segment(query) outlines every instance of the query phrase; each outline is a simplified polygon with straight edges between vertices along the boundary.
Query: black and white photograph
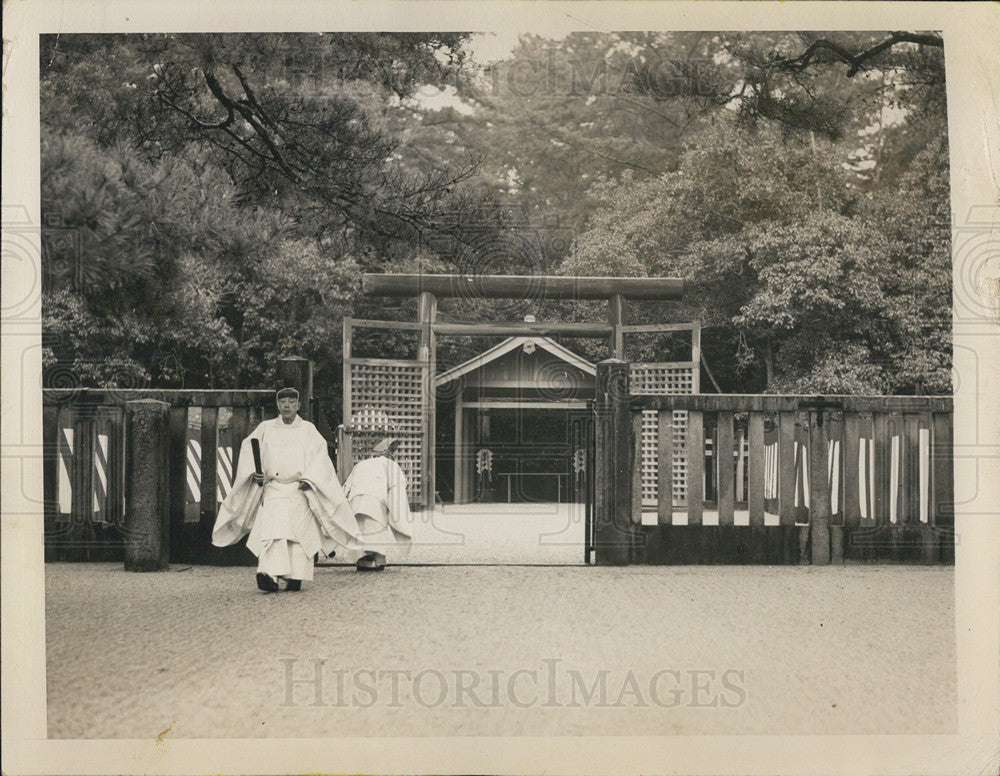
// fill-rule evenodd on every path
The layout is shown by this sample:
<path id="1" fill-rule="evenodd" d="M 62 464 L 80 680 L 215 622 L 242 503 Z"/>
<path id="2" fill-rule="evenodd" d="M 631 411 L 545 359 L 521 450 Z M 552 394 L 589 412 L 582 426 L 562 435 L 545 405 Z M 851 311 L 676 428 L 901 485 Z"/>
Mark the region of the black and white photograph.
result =
<path id="1" fill-rule="evenodd" d="M 197 773 L 996 773 L 1000 765 L 1000 221 L 999 12 L 988 3 L 279 3 L 35 2 L 5 8 L 3 256 L 3 773 L 16 774 Z"/>

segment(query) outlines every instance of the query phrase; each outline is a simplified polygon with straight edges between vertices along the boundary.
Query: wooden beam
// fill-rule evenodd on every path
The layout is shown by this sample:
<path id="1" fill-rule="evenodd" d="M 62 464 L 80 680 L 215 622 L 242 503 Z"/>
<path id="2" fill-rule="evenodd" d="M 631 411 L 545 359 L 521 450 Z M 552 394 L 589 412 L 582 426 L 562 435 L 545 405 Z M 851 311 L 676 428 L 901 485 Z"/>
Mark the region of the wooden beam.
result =
<path id="1" fill-rule="evenodd" d="M 464 403 L 462 407 L 477 409 L 524 409 L 583 410 L 587 409 L 588 403 L 584 401 L 529 401 L 494 399 L 470 401 Z"/>
<path id="2" fill-rule="evenodd" d="M 645 324 L 625 325 L 621 326 L 621 330 L 625 333 L 663 333 L 677 331 L 689 331 L 700 327 L 700 322 L 687 322 L 683 323 L 659 324 Z"/>
<path id="3" fill-rule="evenodd" d="M 345 326 L 350 326 L 354 328 L 390 329 L 397 330 L 409 330 L 415 332 L 420 332 L 425 328 L 425 324 L 409 321 L 388 321 L 365 319 L 344 318 Z"/>
<path id="4" fill-rule="evenodd" d="M 630 299 L 659 300 L 681 300 L 683 291 L 682 279 L 657 277 L 649 278 L 528 276 L 421 274 L 381 274 L 365 273 L 362 279 L 363 294 L 383 296 L 412 297 L 428 291 L 440 298 L 454 298 L 475 299 L 489 298 L 594 300 L 607 299 L 618 294 Z"/>
<path id="5" fill-rule="evenodd" d="M 43 389 L 43 405 L 83 404 L 88 405 L 123 405 L 130 400 L 153 399 L 164 402 L 176 407 L 234 407 L 245 406 L 254 407 L 263 405 L 273 407 L 275 403 L 275 393 L 273 389 L 259 390 L 144 389 L 97 389 L 81 388 L 72 390 L 73 397 L 67 397 L 67 391 L 59 389 Z"/>
<path id="6" fill-rule="evenodd" d="M 454 323 L 436 323 L 431 326 L 433 332 L 439 335 L 478 336 L 562 336 L 586 338 L 606 338 L 613 332 L 613 328 L 606 324 L 580 323 L 535 323 L 513 322 L 493 322 L 472 324 Z"/>
<path id="7" fill-rule="evenodd" d="M 732 411 L 737 412 L 757 411 L 764 412 L 799 412 L 801 402 L 815 401 L 815 397 L 802 395 L 680 394 L 678 395 L 656 396 L 647 395 L 632 397 L 633 404 L 648 410 L 676 409 L 681 410 L 697 410 L 705 412 Z M 835 395 L 822 397 L 827 401 L 839 403 L 844 412 L 950 412 L 952 408 L 952 397 L 904 396 L 846 396 Z"/>

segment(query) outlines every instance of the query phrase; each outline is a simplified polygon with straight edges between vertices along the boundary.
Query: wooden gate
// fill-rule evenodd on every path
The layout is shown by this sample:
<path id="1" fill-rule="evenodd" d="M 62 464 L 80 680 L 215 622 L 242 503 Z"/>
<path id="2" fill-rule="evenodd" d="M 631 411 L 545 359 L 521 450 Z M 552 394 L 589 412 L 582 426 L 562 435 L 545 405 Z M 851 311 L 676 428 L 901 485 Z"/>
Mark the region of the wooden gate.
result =
<path id="1" fill-rule="evenodd" d="M 847 560 L 937 563 L 953 561 L 952 401 L 950 397 L 715 395 L 634 396 L 629 389 L 629 364 L 611 359 L 598 365 L 594 541 L 597 563 L 829 563 Z M 656 501 L 642 499 L 643 413 L 658 413 Z M 678 504 L 673 484 L 674 462 L 679 454 L 686 456 L 687 484 L 685 499 Z M 687 413 L 683 437 L 673 423 L 679 411 Z"/>
<path id="2" fill-rule="evenodd" d="M 394 458 L 406 475 L 409 499 L 412 505 L 430 507 L 434 502 L 434 472 L 429 454 L 434 434 L 434 371 L 433 336 L 427 323 L 360 320 L 346 317 L 343 324 L 343 412 L 344 422 L 338 436 L 338 474 L 344 480 L 355 463 L 371 455 L 373 447 L 388 435 L 400 441 Z M 374 329 L 399 335 L 416 334 L 418 338 L 416 359 L 361 358 L 354 355 L 354 329 Z"/>

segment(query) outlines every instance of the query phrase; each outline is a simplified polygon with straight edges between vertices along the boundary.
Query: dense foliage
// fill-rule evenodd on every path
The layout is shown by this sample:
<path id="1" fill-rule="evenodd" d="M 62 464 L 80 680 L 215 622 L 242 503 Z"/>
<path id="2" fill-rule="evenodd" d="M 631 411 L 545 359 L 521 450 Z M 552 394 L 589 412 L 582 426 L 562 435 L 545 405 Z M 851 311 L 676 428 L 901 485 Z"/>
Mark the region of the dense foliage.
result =
<path id="1" fill-rule="evenodd" d="M 927 33 L 851 34 L 576 33 L 555 41 L 525 35 L 508 57 L 483 71 L 470 57 L 467 34 L 360 34 L 43 36 L 41 48 L 43 257 L 46 380 L 109 386 L 255 387 L 271 384 L 278 357 L 299 354 L 317 362 L 317 392 L 334 408 L 339 400 L 342 317 L 412 316 L 407 306 L 358 296 L 362 271 L 436 271 L 683 276 L 685 302 L 635 307 L 638 320 L 703 320 L 705 356 L 723 391 L 950 392 L 950 223 L 941 39 Z M 471 319 L 604 317 L 593 305 L 516 301 L 442 303 L 442 315 Z M 453 363 L 478 351 L 483 340 L 442 339 L 440 363 Z M 650 340 L 635 351 L 636 358 L 661 359 L 667 343 Z M 395 353 L 399 343 L 374 339 L 366 347 Z M 599 358 L 601 344 L 584 344 L 584 353 Z"/>

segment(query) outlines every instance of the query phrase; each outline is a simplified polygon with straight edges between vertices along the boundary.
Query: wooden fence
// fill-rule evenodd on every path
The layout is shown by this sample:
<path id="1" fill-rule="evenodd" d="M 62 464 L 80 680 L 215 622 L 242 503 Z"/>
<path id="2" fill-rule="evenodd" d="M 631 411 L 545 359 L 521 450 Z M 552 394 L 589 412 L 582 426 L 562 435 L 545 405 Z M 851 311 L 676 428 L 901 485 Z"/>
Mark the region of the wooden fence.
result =
<path id="1" fill-rule="evenodd" d="M 839 563 L 845 560 L 937 563 L 953 561 L 952 401 L 949 397 L 720 395 L 633 396 L 629 392 L 627 363 L 607 360 L 599 365 L 595 462 L 596 476 L 594 543 L 597 563 Z M 642 501 L 640 485 L 642 411 L 657 411 L 657 499 Z M 677 503 L 671 481 L 675 455 L 687 461 L 687 496 Z M 675 435 L 674 411 L 686 412 L 686 429 Z"/>
<path id="2" fill-rule="evenodd" d="M 243 565 L 253 560 L 242 546 L 216 548 L 211 545 L 211 534 L 219 504 L 230 491 L 239 458 L 240 443 L 260 421 L 276 417 L 274 390 L 93 389 L 43 389 L 43 408 L 45 561 L 117 561 L 123 559 L 126 516 L 126 403 L 153 399 L 168 404 L 166 455 L 167 500 L 169 504 L 169 561 L 176 563 L 210 563 L 218 565 Z M 278 383 L 297 387 L 301 398 L 300 414 L 306 419 L 313 419 L 313 364 L 302 357 L 281 358 L 277 365 Z"/>

